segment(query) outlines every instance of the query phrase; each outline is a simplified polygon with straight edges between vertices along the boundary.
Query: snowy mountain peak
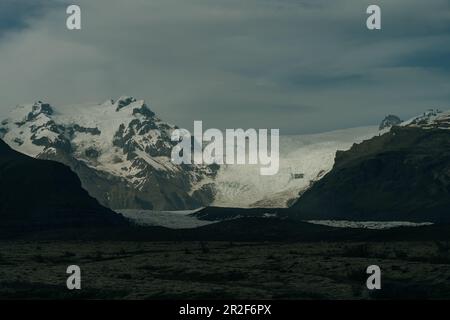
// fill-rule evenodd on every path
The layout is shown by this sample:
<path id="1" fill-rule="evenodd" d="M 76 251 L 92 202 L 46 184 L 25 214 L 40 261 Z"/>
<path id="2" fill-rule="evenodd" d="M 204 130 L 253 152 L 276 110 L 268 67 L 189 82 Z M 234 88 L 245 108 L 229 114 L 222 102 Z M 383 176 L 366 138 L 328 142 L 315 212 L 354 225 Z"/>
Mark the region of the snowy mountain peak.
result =
<path id="1" fill-rule="evenodd" d="M 144 100 L 138 100 L 131 96 L 122 96 L 115 101 L 111 99 L 104 103 L 103 105 L 112 105 L 115 107 L 115 111 L 118 112 L 124 109 L 131 109 L 134 116 L 139 114 L 145 117 L 154 117 L 155 113 L 148 107 Z"/>
<path id="2" fill-rule="evenodd" d="M 131 96 L 122 96 L 118 98 L 118 100 L 114 103 L 117 105 L 123 107 L 128 105 L 132 103 L 137 101 L 137 99 Z"/>
<path id="3" fill-rule="evenodd" d="M 116 108 L 116 111 L 118 111 L 126 107 L 130 107 L 128 106 L 135 107 L 140 107 L 144 105 L 145 105 L 144 99 L 139 101 L 133 97 L 129 96 L 121 96 L 117 101 L 111 100 Z"/>
<path id="4" fill-rule="evenodd" d="M 48 120 L 51 115 L 53 115 L 54 111 L 52 107 L 49 103 L 45 103 L 41 101 L 38 101 L 32 104 L 22 105 L 17 106 L 11 110 L 9 119 L 3 120 L 2 125 L 5 126 L 10 120 L 15 121 L 18 126 L 22 125 L 29 121 L 33 121 L 37 119 L 41 122 Z"/>

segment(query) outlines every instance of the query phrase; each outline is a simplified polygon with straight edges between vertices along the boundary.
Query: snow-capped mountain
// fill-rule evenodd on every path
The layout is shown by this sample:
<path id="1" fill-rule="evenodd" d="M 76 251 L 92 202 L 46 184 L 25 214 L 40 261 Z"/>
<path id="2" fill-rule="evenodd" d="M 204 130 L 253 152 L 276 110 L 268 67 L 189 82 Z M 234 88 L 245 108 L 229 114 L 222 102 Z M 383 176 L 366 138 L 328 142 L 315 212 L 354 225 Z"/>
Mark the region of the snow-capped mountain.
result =
<path id="1" fill-rule="evenodd" d="M 121 97 L 116 101 L 110 100 L 100 104 L 90 104 L 61 107 L 54 107 L 47 103 L 39 102 L 29 105 L 18 106 L 11 111 L 9 118 L 1 122 L 0 137 L 13 148 L 18 151 L 33 157 L 60 161 L 70 166 L 79 176 L 85 188 L 104 205 L 113 208 L 132 208 L 166 210 L 194 208 L 208 204 L 212 199 L 213 193 L 211 185 L 207 182 L 217 174 L 214 166 L 183 165 L 179 166 L 172 164 L 170 157 L 174 142 L 170 140 L 171 132 L 175 127 L 160 120 L 149 108 L 144 101 L 129 97 Z"/>

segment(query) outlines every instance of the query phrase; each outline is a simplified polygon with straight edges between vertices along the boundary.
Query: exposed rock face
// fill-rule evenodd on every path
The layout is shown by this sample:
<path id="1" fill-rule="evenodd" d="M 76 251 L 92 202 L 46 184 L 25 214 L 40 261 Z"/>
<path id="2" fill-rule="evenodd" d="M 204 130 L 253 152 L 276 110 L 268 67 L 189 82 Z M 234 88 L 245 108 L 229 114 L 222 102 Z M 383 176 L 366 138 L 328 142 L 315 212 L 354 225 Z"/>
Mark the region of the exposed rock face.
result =
<path id="1" fill-rule="evenodd" d="M 112 208 L 126 208 L 168 210 L 196 208 L 210 204 L 215 194 L 210 183 L 217 171 L 217 166 L 184 165 L 180 166 L 174 165 L 170 158 L 172 148 L 176 142 L 171 142 L 171 133 L 176 127 L 162 121 L 150 110 L 145 102 L 131 97 L 122 97 L 115 101 L 110 100 L 98 105 L 79 105 L 71 107 L 53 107 L 46 103 L 38 102 L 32 105 L 19 106 L 12 111 L 9 118 L 0 124 L 0 136 L 14 149 L 33 157 L 58 161 L 68 165 L 78 174 L 85 189 L 103 205 Z"/>

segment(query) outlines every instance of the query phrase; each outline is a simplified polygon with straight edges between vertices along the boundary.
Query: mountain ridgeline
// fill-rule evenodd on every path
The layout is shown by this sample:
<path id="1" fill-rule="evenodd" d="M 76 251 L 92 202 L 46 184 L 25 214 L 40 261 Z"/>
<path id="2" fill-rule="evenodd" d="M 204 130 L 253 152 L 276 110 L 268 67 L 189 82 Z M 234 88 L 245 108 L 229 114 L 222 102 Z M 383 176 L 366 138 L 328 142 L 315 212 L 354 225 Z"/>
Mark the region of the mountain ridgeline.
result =
<path id="1" fill-rule="evenodd" d="M 171 141 L 171 133 L 176 127 L 160 120 L 144 101 L 122 96 L 117 101 L 109 100 L 101 104 L 89 104 L 54 108 L 47 103 L 39 102 L 14 108 L 7 119 L 0 123 L 0 136 L 11 148 L 33 158 L 57 161 L 70 167 L 78 176 L 84 189 L 101 204 L 92 204 L 92 208 L 132 209 L 175 210 L 209 207 L 194 214 L 199 218 L 207 220 L 224 220 L 236 217 L 286 216 L 303 220 L 317 220 L 324 219 L 374 221 L 450 222 L 450 113 L 431 109 L 421 115 L 403 122 L 395 115 L 386 116 L 379 127 L 362 127 L 310 135 L 280 137 L 280 173 L 271 177 L 261 177 L 254 166 L 176 165 L 171 162 L 171 151 L 177 142 Z M 21 172 L 16 180 L 10 170 L 17 170 L 9 163 L 3 170 L 9 169 L 9 183 L 16 189 L 16 194 L 9 194 L 10 199 L 21 199 L 19 185 L 25 178 Z M 2 212 L 18 210 L 25 205 L 18 200 L 16 209 L 13 202 L 2 203 Z M 56 201 L 53 190 L 45 191 L 45 184 L 40 191 Z M 70 194 L 65 194 L 70 201 L 65 203 L 66 208 L 72 208 Z M 65 197 L 61 197 L 56 203 L 61 209 Z M 25 199 L 35 199 L 31 192 Z M 12 155 L 12 149 L 4 152 Z M 5 191 L 8 186 L 2 181 Z M 33 170 L 31 176 L 38 174 Z"/>
<path id="2" fill-rule="evenodd" d="M 0 138 L 15 150 L 35 158 L 58 161 L 69 166 L 80 177 L 83 187 L 104 206 L 114 209 L 184 210 L 210 206 L 229 206 L 246 208 L 257 207 L 286 207 L 297 199 L 300 193 L 309 187 L 312 181 L 318 180 L 332 167 L 336 150 L 347 150 L 352 144 L 372 137 L 378 133 L 378 126 L 353 128 L 309 135 L 280 136 L 280 169 L 278 174 L 273 176 L 261 176 L 257 165 L 203 165 L 191 164 L 175 165 L 171 160 L 171 151 L 177 142 L 171 141 L 171 134 L 177 127 L 159 119 L 145 102 L 131 97 L 123 96 L 116 100 L 109 100 L 99 104 L 88 103 L 70 106 L 56 106 L 40 101 L 33 104 L 20 105 L 12 109 L 6 119 L 0 122 Z"/>
<path id="3" fill-rule="evenodd" d="M 324 219 L 372 221 L 424 221 L 450 223 L 450 130 L 447 130 L 450 117 L 446 114 L 435 121 L 423 119 L 411 121 L 403 126 L 393 126 L 389 132 L 353 146 L 350 150 L 336 153 L 335 163 L 332 170 L 303 194 L 301 198 L 289 209 L 289 216 L 301 219 Z"/>
<path id="4" fill-rule="evenodd" d="M 67 167 L 60 163 L 44 160 L 37 160 L 12 150 L 7 144 L 0 140 L 0 229 L 10 232 L 40 230 L 60 228 L 99 227 L 124 226 L 128 224 L 127 220 L 120 215 L 102 206 L 83 189 L 77 176 Z"/>

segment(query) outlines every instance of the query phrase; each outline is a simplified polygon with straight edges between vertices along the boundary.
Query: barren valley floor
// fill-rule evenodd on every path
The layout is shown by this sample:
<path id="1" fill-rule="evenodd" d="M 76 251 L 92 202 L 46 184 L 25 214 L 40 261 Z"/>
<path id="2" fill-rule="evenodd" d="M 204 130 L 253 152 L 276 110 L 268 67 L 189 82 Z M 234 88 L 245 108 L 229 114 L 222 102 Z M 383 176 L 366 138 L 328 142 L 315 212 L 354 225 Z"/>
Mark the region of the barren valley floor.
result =
<path id="1" fill-rule="evenodd" d="M 226 298 L 247 299 L 381 299 L 450 298 L 450 252 L 448 244 L 443 242 L 339 243 L 322 242 L 308 243 L 161 242 L 61 242 L 5 242 L 0 242 L 0 299 L 30 298 L 35 299 L 214 299 Z M 380 265 L 382 272 L 382 291 L 369 291 L 364 284 L 368 276 L 365 272 L 366 267 L 373 264 Z M 70 291 L 66 288 L 66 268 L 72 264 L 80 265 L 82 275 L 82 290 Z"/>

